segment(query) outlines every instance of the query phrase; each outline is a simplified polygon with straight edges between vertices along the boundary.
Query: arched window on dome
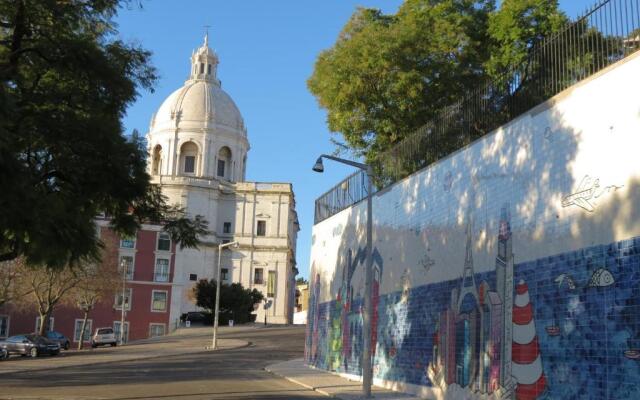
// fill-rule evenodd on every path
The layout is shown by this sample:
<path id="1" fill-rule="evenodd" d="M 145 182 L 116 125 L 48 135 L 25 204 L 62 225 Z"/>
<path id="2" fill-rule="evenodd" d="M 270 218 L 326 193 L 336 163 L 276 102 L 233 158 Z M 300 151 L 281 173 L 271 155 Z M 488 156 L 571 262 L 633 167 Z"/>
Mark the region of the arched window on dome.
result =
<path id="1" fill-rule="evenodd" d="M 226 145 L 219 150 L 218 155 L 216 175 L 219 177 L 230 180 L 231 166 L 232 154 L 230 149 Z"/>
<path id="2" fill-rule="evenodd" d="M 180 151 L 180 162 L 181 170 L 183 174 L 192 175 L 196 173 L 197 164 L 198 148 L 195 143 L 191 142 L 186 142 L 181 146 Z"/>
<path id="3" fill-rule="evenodd" d="M 161 171 L 161 163 L 162 149 L 161 145 L 156 145 L 154 148 L 152 156 L 152 175 L 159 175 Z"/>
<path id="4" fill-rule="evenodd" d="M 212 65 L 210 64 L 208 64 L 208 75 L 211 75 L 212 69 Z"/>

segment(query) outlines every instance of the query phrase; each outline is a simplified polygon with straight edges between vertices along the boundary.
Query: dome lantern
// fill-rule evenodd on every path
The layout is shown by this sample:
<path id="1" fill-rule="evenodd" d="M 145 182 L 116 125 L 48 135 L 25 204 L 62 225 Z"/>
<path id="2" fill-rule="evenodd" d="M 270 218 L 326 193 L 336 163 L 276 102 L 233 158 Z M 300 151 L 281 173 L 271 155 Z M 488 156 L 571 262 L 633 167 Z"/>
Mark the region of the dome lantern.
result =
<path id="1" fill-rule="evenodd" d="M 217 66 L 219 62 L 217 55 L 209 46 L 208 41 L 208 33 L 206 33 L 204 39 L 204 44 L 192 53 L 191 60 L 191 72 L 189 81 L 206 81 L 220 86 L 220 82 L 217 78 Z"/>

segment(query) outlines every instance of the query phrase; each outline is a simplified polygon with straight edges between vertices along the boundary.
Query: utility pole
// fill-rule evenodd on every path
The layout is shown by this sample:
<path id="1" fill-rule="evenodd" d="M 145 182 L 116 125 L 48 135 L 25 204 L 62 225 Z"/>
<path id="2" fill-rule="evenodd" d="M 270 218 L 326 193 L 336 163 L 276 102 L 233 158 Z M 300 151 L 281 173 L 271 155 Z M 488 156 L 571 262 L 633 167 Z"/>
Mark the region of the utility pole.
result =
<path id="1" fill-rule="evenodd" d="M 122 290 L 121 313 L 120 336 L 120 345 L 124 345 L 124 340 L 125 318 L 125 306 L 127 302 L 125 301 L 126 285 L 126 280 L 128 265 L 124 258 L 121 261 L 121 268 L 123 273 L 122 286 Z"/>
<path id="2" fill-rule="evenodd" d="M 220 281 L 221 275 L 221 256 L 223 248 L 232 247 L 237 248 L 239 244 L 238 241 L 234 241 L 234 242 L 219 244 L 218 249 L 218 263 L 216 285 L 216 294 L 214 316 L 213 332 L 212 345 L 211 349 L 216 350 L 217 348 L 217 335 L 219 315 L 220 289 L 221 285 Z"/>

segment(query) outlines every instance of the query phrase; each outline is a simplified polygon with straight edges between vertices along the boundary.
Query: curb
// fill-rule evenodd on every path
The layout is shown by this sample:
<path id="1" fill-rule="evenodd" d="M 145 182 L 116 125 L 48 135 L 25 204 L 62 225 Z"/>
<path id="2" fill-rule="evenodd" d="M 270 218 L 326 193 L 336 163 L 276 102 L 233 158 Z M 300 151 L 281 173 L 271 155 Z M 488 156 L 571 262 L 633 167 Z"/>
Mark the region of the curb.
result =
<path id="1" fill-rule="evenodd" d="M 155 359 L 188 354 L 194 354 L 203 351 L 209 351 L 207 350 L 198 349 L 198 351 L 191 351 L 184 353 L 176 353 L 148 356 L 138 356 L 134 358 L 130 358 L 117 360 L 112 360 L 91 362 L 80 364 L 57 366 L 54 368 L 67 368 L 91 366 L 112 364 L 120 362 L 125 362 L 145 360 Z M 18 370 L 0 371 L 0 376 L 11 374 L 20 374 L 32 372 L 37 372 L 51 369 L 53 367 L 49 366 L 36 367 L 32 369 Z M 230 350 L 235 350 L 253 346 L 253 343 L 249 341 L 241 341 L 245 343 L 235 346 L 217 350 L 214 352 L 222 352 Z"/>

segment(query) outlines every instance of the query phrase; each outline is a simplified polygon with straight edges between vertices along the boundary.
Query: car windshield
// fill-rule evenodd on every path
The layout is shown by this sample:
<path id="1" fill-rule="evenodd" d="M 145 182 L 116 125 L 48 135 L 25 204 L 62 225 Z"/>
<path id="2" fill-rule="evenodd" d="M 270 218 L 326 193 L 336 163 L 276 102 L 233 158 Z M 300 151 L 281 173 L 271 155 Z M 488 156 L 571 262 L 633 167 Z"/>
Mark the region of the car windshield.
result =
<path id="1" fill-rule="evenodd" d="M 43 337 L 38 335 L 25 335 L 26 339 L 34 343 L 44 343 L 48 341 Z"/>
<path id="2" fill-rule="evenodd" d="M 107 329 L 98 329 L 97 334 L 103 335 L 106 334 L 112 334 L 113 332 L 114 331 L 110 328 L 105 328 Z"/>

